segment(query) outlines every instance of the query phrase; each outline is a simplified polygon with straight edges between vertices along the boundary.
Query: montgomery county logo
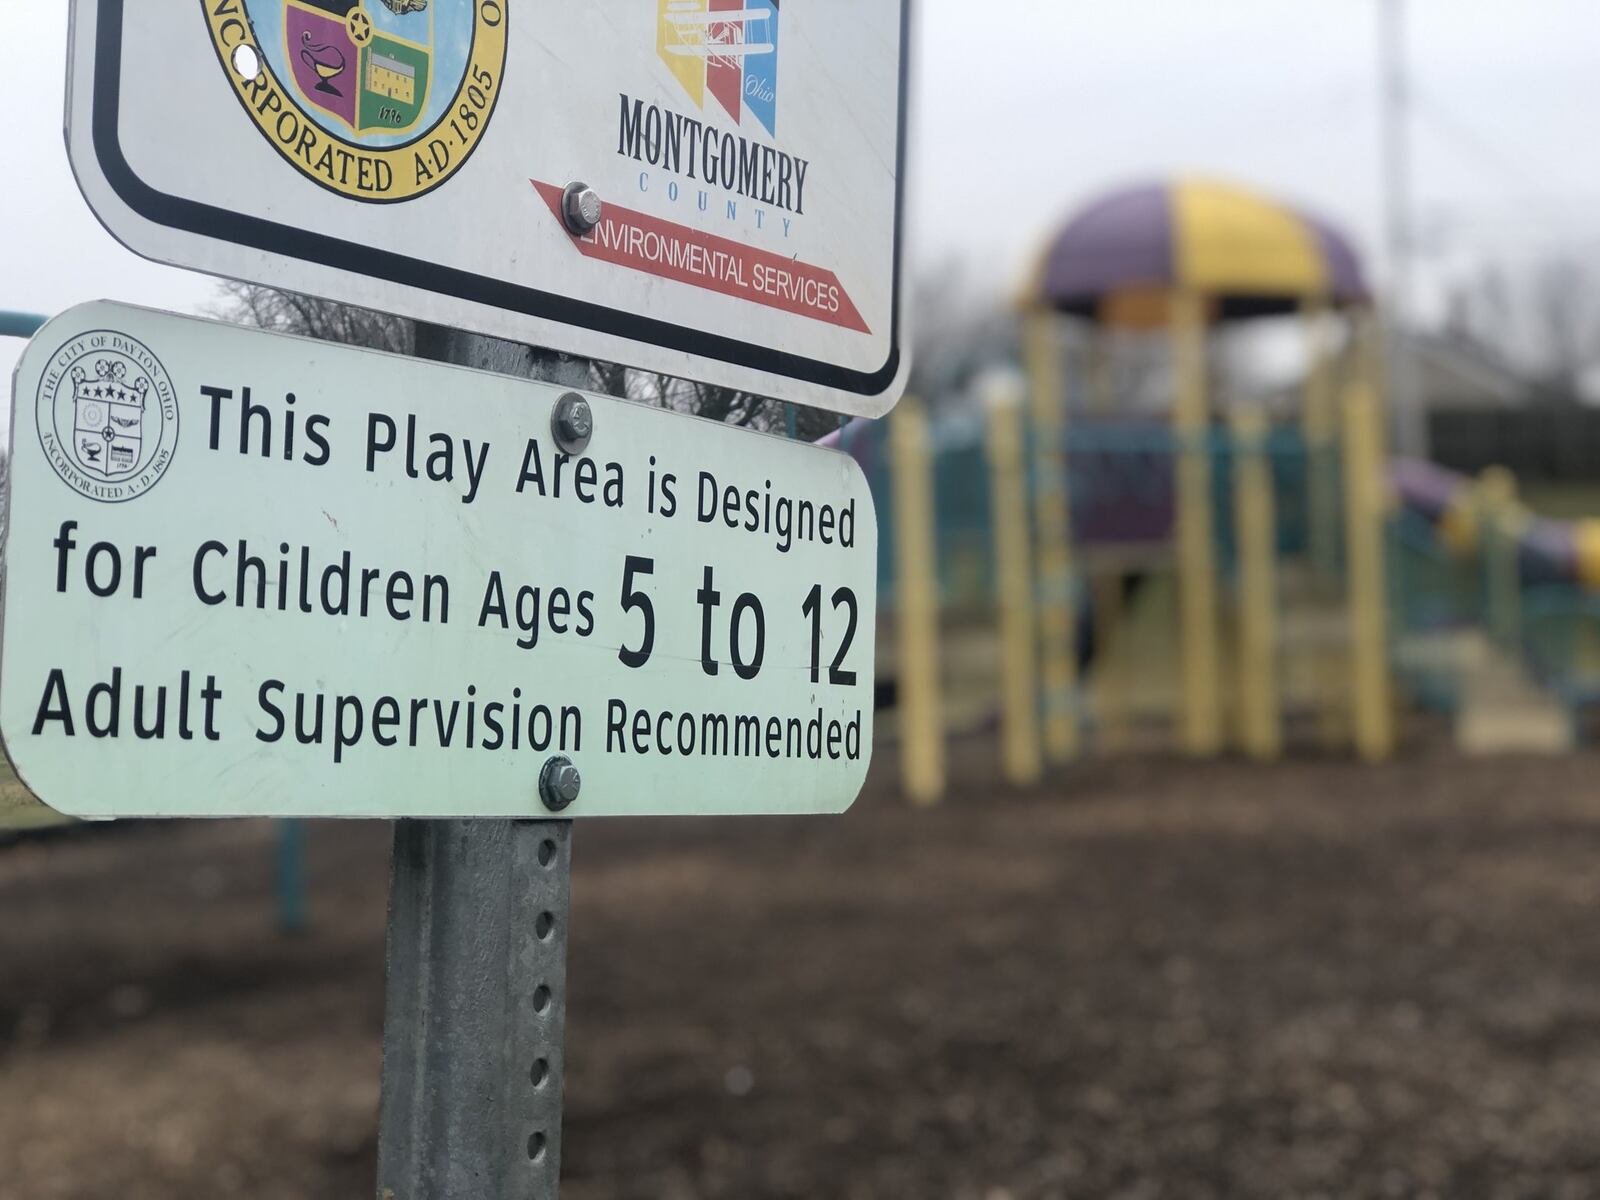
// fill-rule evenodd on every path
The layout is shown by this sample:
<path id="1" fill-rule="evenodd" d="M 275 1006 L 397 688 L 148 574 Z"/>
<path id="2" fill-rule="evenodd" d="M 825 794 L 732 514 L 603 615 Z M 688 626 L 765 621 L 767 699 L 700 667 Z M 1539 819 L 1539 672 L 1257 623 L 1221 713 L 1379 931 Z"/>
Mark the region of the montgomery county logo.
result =
<path id="1" fill-rule="evenodd" d="M 703 110 L 708 92 L 737 124 L 748 111 L 771 135 L 776 136 L 779 32 L 779 0 L 658 0 L 658 53 L 695 104 Z"/>
<path id="2" fill-rule="evenodd" d="M 409 199 L 436 188 L 460 169 L 485 134 L 502 86 L 506 52 L 507 0 L 207 0 L 202 6 L 222 68 L 253 123 L 293 167 L 320 185 L 354 199 L 385 203 Z"/>
<path id="3" fill-rule="evenodd" d="M 129 500 L 154 487 L 170 464 L 177 443 L 178 421 L 175 388 L 163 365 L 143 343 L 116 331 L 95 331 L 76 338 L 56 352 L 40 384 L 36 400 L 36 420 L 41 447 L 54 470 L 72 488 L 90 499 L 111 503 Z"/>

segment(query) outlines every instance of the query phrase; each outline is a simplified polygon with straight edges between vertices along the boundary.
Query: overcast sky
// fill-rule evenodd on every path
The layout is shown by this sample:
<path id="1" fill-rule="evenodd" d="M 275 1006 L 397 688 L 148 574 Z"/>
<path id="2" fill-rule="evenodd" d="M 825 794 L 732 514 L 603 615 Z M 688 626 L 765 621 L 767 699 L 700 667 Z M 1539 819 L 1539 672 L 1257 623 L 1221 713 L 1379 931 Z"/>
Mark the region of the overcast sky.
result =
<path id="1" fill-rule="evenodd" d="M 1375 0 L 919 0 L 912 122 L 913 268 L 957 255 L 993 288 L 1012 286 L 1048 228 L 1087 197 L 1119 183 L 1186 172 L 1231 177 L 1312 205 L 1347 226 L 1372 257 L 1381 249 Z M 1522 259 L 1563 249 L 1600 257 L 1600 162 L 1593 131 L 1600 104 L 1600 6 L 1593 0 L 1411 0 L 1410 36 L 1415 85 L 1416 215 L 1429 294 L 1465 264 L 1491 257 Z M 215 295 L 213 280 L 142 262 L 103 233 L 76 191 L 59 134 L 67 4 L 5 0 L 0 5 L 0 84 L 6 103 L 7 178 L 0 188 L 0 307 L 49 313 L 96 296 L 192 311 Z M 0 338 L 0 369 L 7 377 L 21 343 Z"/>

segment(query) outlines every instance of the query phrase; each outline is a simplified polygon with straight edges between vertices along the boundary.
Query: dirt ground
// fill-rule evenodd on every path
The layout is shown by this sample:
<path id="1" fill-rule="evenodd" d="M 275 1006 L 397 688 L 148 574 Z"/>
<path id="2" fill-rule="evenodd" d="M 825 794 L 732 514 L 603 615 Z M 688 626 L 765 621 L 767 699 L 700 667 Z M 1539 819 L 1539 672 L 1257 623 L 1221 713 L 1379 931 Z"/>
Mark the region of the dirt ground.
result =
<path id="1" fill-rule="evenodd" d="M 1036 795 L 993 793 L 980 784 L 992 746 L 970 747 L 951 804 L 923 813 L 902 808 L 881 776 L 844 819 L 586 824 L 576 829 L 564 1193 L 567 1200 L 783 1197 L 1008 1200 L 1039 1197 L 1590 1197 L 1600 1190 L 1600 759 L 1473 762 L 1421 756 L 1381 770 L 1334 762 L 1258 767 L 1129 761 L 1073 768 Z M 310 827 L 311 930 L 288 938 L 273 928 L 270 824 L 146 824 L 0 847 L 0 1195 L 7 1200 L 370 1197 L 374 1170 L 388 830 L 374 823 Z"/>

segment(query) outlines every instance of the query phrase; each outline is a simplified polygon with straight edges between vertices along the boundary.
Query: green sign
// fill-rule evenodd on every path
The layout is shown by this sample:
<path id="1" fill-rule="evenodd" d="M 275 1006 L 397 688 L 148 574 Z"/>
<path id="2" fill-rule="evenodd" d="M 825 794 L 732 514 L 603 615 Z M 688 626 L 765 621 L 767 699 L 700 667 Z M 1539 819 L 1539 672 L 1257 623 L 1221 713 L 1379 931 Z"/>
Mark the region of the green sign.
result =
<path id="1" fill-rule="evenodd" d="M 864 780 L 872 742 L 876 520 L 860 467 L 838 452 L 552 385 L 98 302 L 51 320 L 28 346 L 15 377 L 0 678 L 0 736 L 22 782 L 52 808 L 81 817 L 185 815 L 489 816 L 836 812 L 850 805 Z"/>

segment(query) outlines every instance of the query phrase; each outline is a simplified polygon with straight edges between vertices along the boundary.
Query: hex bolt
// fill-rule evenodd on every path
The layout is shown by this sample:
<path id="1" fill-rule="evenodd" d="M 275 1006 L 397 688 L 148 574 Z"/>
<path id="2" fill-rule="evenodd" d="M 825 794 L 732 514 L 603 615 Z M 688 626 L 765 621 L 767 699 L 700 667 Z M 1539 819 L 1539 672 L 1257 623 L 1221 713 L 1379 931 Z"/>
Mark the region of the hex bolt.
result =
<path id="1" fill-rule="evenodd" d="M 586 184 L 579 182 L 572 182 L 563 190 L 561 208 L 563 222 L 573 235 L 581 236 L 590 232 L 600 223 L 603 211 L 603 204 L 597 192 Z"/>
<path id="2" fill-rule="evenodd" d="M 552 433 L 559 448 L 566 453 L 572 455 L 580 454 L 588 447 L 593 431 L 593 416 L 589 404 L 582 396 L 574 392 L 567 392 L 557 400 L 552 413 Z"/>
<path id="3" fill-rule="evenodd" d="M 541 769 L 538 785 L 540 797 L 545 806 L 553 812 L 563 811 L 577 799 L 581 788 L 581 774 L 569 758 L 564 755 L 555 755 L 546 760 Z"/>

